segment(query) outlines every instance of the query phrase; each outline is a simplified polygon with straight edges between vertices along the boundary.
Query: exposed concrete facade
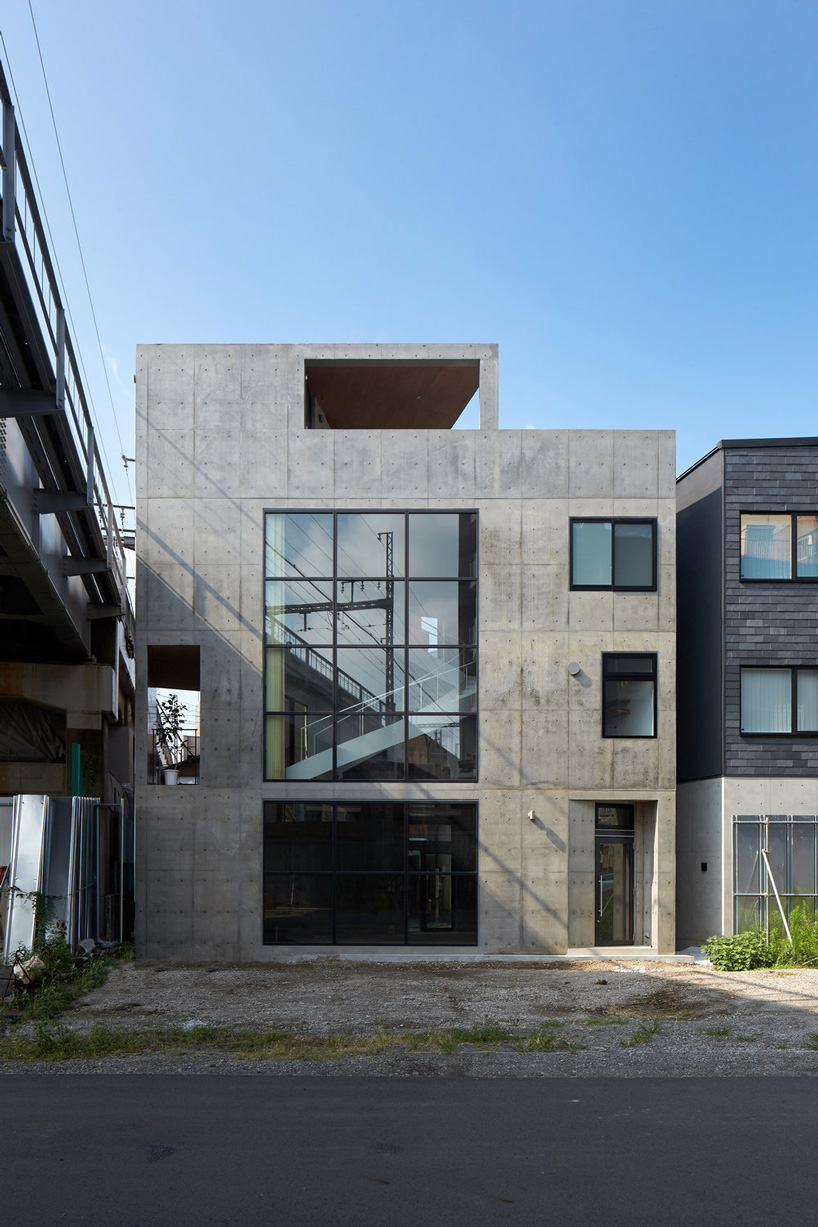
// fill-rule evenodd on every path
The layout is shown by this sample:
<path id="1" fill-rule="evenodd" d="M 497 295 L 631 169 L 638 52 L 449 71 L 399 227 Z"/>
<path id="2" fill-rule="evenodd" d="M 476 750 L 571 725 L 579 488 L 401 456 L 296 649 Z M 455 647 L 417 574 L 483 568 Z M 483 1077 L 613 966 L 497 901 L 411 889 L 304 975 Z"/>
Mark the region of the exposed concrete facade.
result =
<path id="1" fill-rule="evenodd" d="M 267 960 L 282 956 L 281 948 L 262 945 L 262 804 L 265 799 L 464 799 L 479 804 L 479 948 L 486 952 L 557 952 L 594 945 L 595 803 L 633 803 L 636 812 L 635 941 L 663 952 L 675 950 L 675 457 L 672 431 L 499 430 L 496 346 L 174 346 L 140 347 L 137 357 L 137 673 L 137 929 L 140 954 L 160 958 Z M 476 509 L 479 516 L 479 765 L 477 781 L 450 783 L 264 783 L 262 773 L 263 519 L 265 510 Z M 476 430 L 309 430 L 304 427 L 304 361 L 467 361 L 480 363 L 480 428 Z M 201 784 L 170 789 L 147 783 L 148 740 L 145 662 L 149 646 L 198 645 L 201 663 Z M 569 521 L 571 517 L 654 517 L 658 523 L 658 583 L 656 592 L 570 591 Z M 642 739 L 601 737 L 602 652 L 655 652 L 658 660 L 658 736 Z"/>

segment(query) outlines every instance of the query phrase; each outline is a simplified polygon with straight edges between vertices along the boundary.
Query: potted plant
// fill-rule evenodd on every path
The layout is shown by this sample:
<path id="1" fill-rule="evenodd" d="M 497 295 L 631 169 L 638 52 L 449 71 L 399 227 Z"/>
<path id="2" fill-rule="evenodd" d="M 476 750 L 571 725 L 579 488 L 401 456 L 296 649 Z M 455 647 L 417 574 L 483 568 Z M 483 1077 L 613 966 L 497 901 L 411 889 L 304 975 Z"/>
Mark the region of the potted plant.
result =
<path id="1" fill-rule="evenodd" d="M 157 699 L 155 730 L 156 743 L 162 761 L 164 784 L 174 785 L 178 783 L 179 765 L 187 756 L 187 747 L 182 732 L 182 726 L 187 710 L 186 705 L 180 702 L 178 695 L 172 693 L 164 701 Z"/>

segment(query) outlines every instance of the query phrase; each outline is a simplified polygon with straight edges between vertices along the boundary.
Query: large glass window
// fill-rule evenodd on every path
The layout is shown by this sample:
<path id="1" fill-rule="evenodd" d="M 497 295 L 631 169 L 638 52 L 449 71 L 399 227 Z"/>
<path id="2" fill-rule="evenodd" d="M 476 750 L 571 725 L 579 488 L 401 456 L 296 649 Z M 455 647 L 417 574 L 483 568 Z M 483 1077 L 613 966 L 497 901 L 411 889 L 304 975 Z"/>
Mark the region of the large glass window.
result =
<path id="1" fill-rule="evenodd" d="M 657 658 L 655 654 L 645 653 L 629 655 L 617 653 L 603 653 L 603 737 L 656 737 L 657 682 Z"/>
<path id="2" fill-rule="evenodd" d="M 818 516 L 814 514 L 784 513 L 746 513 L 741 515 L 741 578 L 745 580 L 818 580 Z"/>
<path id="3" fill-rule="evenodd" d="M 477 513 L 441 512 L 271 512 L 266 515 L 265 554 L 265 779 L 318 780 L 476 779 L 477 609 L 476 557 Z"/>
<path id="4" fill-rule="evenodd" d="M 788 917 L 799 907 L 810 920 L 814 919 L 818 902 L 816 864 L 818 853 L 818 818 L 814 815 L 733 815 L 734 852 L 734 932 L 760 926 L 782 927 L 775 890 Z"/>
<path id="5" fill-rule="evenodd" d="M 654 591 L 656 587 L 656 519 L 616 519 L 572 519 L 571 524 L 571 587 L 575 589 L 609 589 L 629 591 Z"/>
<path id="6" fill-rule="evenodd" d="M 265 802 L 264 810 L 264 944 L 330 944 L 475 945 L 477 940 L 477 811 L 474 803 L 420 803 L 370 802 L 350 803 Z"/>
<path id="7" fill-rule="evenodd" d="M 741 669 L 741 733 L 746 734 L 818 734 L 818 668 L 748 668 Z"/>

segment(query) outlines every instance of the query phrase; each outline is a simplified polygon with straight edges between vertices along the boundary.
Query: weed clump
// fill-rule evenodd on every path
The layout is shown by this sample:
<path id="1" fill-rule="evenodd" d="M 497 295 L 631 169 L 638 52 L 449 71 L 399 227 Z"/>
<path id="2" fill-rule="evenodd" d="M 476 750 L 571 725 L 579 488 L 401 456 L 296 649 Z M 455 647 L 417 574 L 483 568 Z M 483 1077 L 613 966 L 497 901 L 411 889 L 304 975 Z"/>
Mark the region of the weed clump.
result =
<path id="1" fill-rule="evenodd" d="M 809 914 L 802 905 L 793 909 L 788 921 L 792 938 L 790 943 L 778 916 L 771 923 L 769 936 L 761 929 L 748 930 L 731 936 L 712 936 L 701 948 L 716 969 L 724 971 L 738 971 L 771 968 L 804 967 L 818 964 L 818 921 Z"/>

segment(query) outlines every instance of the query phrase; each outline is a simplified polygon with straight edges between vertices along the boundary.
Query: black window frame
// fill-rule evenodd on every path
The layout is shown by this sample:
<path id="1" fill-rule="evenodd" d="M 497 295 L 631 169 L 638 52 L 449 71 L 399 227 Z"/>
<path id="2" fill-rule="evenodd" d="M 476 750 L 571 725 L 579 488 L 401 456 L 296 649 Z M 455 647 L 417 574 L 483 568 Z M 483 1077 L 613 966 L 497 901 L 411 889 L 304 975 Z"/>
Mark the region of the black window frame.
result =
<path id="1" fill-rule="evenodd" d="M 758 739 L 818 739 L 818 730 L 797 730 L 797 676 L 800 671 L 818 672 L 818 664 L 770 664 L 766 662 L 758 665 L 746 664 L 740 666 L 739 713 L 739 729 L 741 738 Z M 741 725 L 743 675 L 745 670 L 761 671 L 790 672 L 791 676 L 791 727 L 789 732 L 761 731 L 745 731 Z"/>
<path id="2" fill-rule="evenodd" d="M 654 652 L 602 652 L 601 718 L 602 738 L 614 740 L 655 740 L 658 736 L 658 654 Z M 653 681 L 653 732 L 649 734 L 629 734 L 611 733 L 606 731 L 606 705 L 605 694 L 607 680 L 636 681 Z M 618 671 L 609 678 L 607 670 L 607 661 L 613 659 L 620 660 L 624 658 L 652 660 L 653 667 L 650 673 L 635 671 L 630 673 Z"/>
<path id="3" fill-rule="evenodd" d="M 367 946 L 391 945 L 400 948 L 438 949 L 446 944 L 460 948 L 469 948 L 478 946 L 480 912 L 479 805 L 476 799 L 428 800 L 421 797 L 399 799 L 385 798 L 378 800 L 345 795 L 331 800 L 312 799 L 308 797 L 280 799 L 269 798 L 262 800 L 262 893 L 266 892 L 268 878 L 277 875 L 322 878 L 330 884 L 331 913 L 330 936 L 329 940 L 299 941 L 272 941 L 265 938 L 266 918 L 262 907 L 262 944 L 287 947 L 332 945 Z M 371 869 L 341 868 L 339 862 L 338 811 L 348 807 L 378 806 L 382 804 L 403 808 L 402 869 Z M 331 810 L 330 867 L 326 869 L 292 869 L 272 868 L 267 864 L 266 835 L 267 813 L 275 807 L 301 804 Z M 475 903 L 474 935 L 467 940 L 444 942 L 410 940 L 411 881 L 431 878 L 467 879 L 473 886 Z M 339 917 L 339 883 L 341 879 L 365 878 L 374 879 L 393 878 L 401 881 L 403 894 L 403 941 L 390 941 L 383 936 L 365 940 L 338 939 Z M 411 826 L 413 808 L 437 808 L 450 811 L 454 808 L 471 810 L 473 815 L 474 869 L 441 871 L 427 868 L 412 869 Z"/>
<path id="4" fill-rule="evenodd" d="M 658 522 L 656 517 L 600 517 L 580 516 L 569 518 L 569 530 L 570 590 L 579 591 L 656 592 L 658 584 Z M 574 524 L 592 524 L 590 523 L 611 524 L 611 583 L 599 585 L 578 584 L 574 582 Z M 646 524 L 651 526 L 651 581 L 649 585 L 620 585 L 615 582 L 615 547 L 616 525 L 627 525 Z"/>
<path id="5" fill-rule="evenodd" d="M 417 783 L 436 786 L 477 783 L 479 776 L 479 514 L 478 508 L 296 507 L 264 507 L 264 561 L 262 575 L 262 611 L 264 667 L 263 672 L 261 770 L 264 783 L 343 783 L 356 786 L 369 782 Z M 412 641 L 410 627 L 411 585 L 423 583 L 445 583 L 474 586 L 474 636 L 469 643 L 442 642 L 436 646 L 443 650 L 459 650 L 464 661 L 470 653 L 475 682 L 473 706 L 467 711 L 436 713 L 441 723 L 458 717 L 462 735 L 467 721 L 467 747 L 471 741 L 473 770 L 450 777 L 426 776 L 416 765 L 413 771 L 409 753 L 411 709 L 408 705 L 408 680 L 401 710 L 395 715 L 403 721 L 403 759 L 399 772 L 374 774 L 356 778 L 345 777 L 338 765 L 338 730 L 338 652 L 346 646 L 338 637 L 337 618 L 344 605 L 338 601 L 338 585 L 378 579 L 382 582 L 384 577 L 348 576 L 340 574 L 338 564 L 338 517 L 353 515 L 371 516 L 388 515 L 403 517 L 403 568 L 394 583 L 402 585 L 404 643 L 392 649 L 396 655 L 402 654 L 407 680 L 410 654 L 429 645 Z M 313 780 L 267 774 L 267 718 L 272 715 L 291 720 L 302 713 L 293 710 L 275 711 L 268 708 L 268 653 L 279 649 L 286 660 L 287 645 L 271 641 L 267 635 L 266 596 L 268 583 L 278 578 L 267 574 L 267 515 L 294 516 L 327 516 L 332 518 L 331 575 L 315 577 L 315 582 L 330 584 L 332 591 L 332 637 L 325 647 L 310 645 L 319 651 L 331 650 L 333 674 L 333 708 L 325 714 L 331 719 L 332 741 L 332 768 Z M 410 574 L 410 516 L 442 515 L 474 517 L 474 565 L 472 574 L 452 576 Z M 279 582 L 286 583 L 292 578 L 284 576 Z"/>
<path id="6" fill-rule="evenodd" d="M 818 509 L 803 509 L 796 511 L 766 508 L 743 508 L 739 514 L 739 579 L 742 584 L 818 584 L 818 575 L 810 576 L 793 574 L 793 570 L 797 567 L 797 523 L 798 517 L 812 516 L 818 518 Z M 781 577 L 761 577 L 743 576 L 742 569 L 744 555 L 742 551 L 742 539 L 743 521 L 745 516 L 765 516 L 789 516 L 791 521 L 790 532 L 790 575 Z"/>

